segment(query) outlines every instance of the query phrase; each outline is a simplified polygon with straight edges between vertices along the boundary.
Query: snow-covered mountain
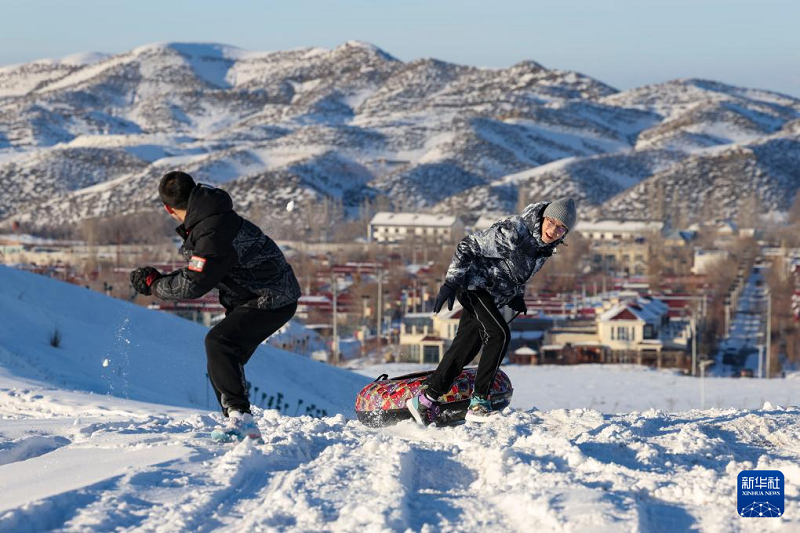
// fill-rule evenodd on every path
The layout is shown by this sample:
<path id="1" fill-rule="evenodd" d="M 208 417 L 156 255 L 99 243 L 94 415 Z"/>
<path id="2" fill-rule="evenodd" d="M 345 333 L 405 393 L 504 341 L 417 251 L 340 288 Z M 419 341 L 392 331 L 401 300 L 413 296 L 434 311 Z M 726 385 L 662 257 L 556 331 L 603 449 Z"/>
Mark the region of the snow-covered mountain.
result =
<path id="1" fill-rule="evenodd" d="M 385 194 L 399 206 L 476 215 L 487 211 L 514 211 L 520 194 L 531 201 L 569 193 L 577 197 L 584 213 L 667 218 L 669 210 L 656 211 L 640 198 L 657 188 L 673 208 L 713 197 L 734 214 L 741 206 L 741 189 L 754 189 L 764 208 L 786 210 L 800 184 L 797 161 L 800 138 L 800 100 L 780 94 L 696 79 L 683 79 L 621 92 L 587 76 L 526 61 L 505 69 L 476 68 L 424 58 L 406 63 L 367 43 L 348 42 L 332 50 L 314 48 L 272 52 L 252 52 L 218 44 L 174 43 L 148 45 L 117 55 L 88 54 L 0 68 L 0 218 L 55 223 L 73 222 L 86 217 L 135 212 L 156 207 L 156 182 L 166 170 L 181 168 L 200 179 L 234 189 L 237 207 L 245 213 L 276 214 L 290 198 L 303 208 L 329 196 L 352 210 L 366 199 Z M 713 173 L 732 184 L 721 188 Z"/>

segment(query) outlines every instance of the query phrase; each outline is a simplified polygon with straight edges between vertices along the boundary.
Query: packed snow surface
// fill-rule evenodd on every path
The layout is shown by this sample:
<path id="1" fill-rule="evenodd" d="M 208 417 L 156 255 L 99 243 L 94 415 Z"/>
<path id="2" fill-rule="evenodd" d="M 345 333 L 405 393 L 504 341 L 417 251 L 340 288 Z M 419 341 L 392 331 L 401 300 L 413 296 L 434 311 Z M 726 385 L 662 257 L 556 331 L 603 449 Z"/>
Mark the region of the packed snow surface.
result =
<path id="1" fill-rule="evenodd" d="M 628 367 L 507 367 L 515 388 L 514 402 L 503 416 L 485 425 L 471 423 L 445 428 L 424 428 L 407 421 L 385 428 L 367 428 L 356 421 L 352 409 L 355 393 L 377 373 L 412 370 L 408 367 L 362 367 L 360 375 L 265 346 L 256 353 L 247 375 L 270 391 L 279 386 L 291 405 L 280 410 L 253 408 L 265 443 L 213 444 L 208 437 L 221 416 L 204 405 L 202 327 L 48 279 L 0 267 L 0 473 L 0 531 L 426 531 L 799 531 L 800 523 L 800 408 L 781 404 L 786 396 L 794 404 L 799 380 L 706 379 L 733 390 L 743 386 L 766 401 L 762 406 L 736 404 L 734 394 L 706 395 L 711 409 L 700 410 L 676 400 L 692 394 L 700 380 Z M 786 479 L 786 505 L 783 517 L 766 519 L 739 518 L 736 506 L 736 475 L 743 469 L 782 470 Z M 297 399 L 324 405 L 329 415 L 305 414 Z M 61 344 L 53 348 L 47 339 L 55 323 L 63 333 Z M 611 396 L 628 398 L 614 408 Z M 591 393 L 588 385 L 608 381 Z"/>
<path id="2" fill-rule="evenodd" d="M 756 528 L 786 532 L 800 528 L 800 446 L 800 409 L 779 407 L 756 410 L 716 409 L 670 413 L 658 410 L 605 415 L 594 409 L 510 410 L 503 417 L 487 425 L 466 424 L 447 428 L 422 428 L 408 421 L 386 428 L 371 429 L 341 414 L 323 418 L 283 416 L 274 410 L 255 412 L 266 441 L 262 444 L 213 445 L 208 434 L 220 417 L 213 413 L 184 411 L 104 397 L 27 387 L 2 379 L 0 470 L 0 531 L 85 530 L 192 531 L 530 531 L 533 523 L 536 531 L 746 531 Z M 757 524 L 736 514 L 735 476 L 744 469 L 777 469 L 786 476 L 786 505 L 784 516 Z M 66 393 L 71 407 L 55 407 Z"/>

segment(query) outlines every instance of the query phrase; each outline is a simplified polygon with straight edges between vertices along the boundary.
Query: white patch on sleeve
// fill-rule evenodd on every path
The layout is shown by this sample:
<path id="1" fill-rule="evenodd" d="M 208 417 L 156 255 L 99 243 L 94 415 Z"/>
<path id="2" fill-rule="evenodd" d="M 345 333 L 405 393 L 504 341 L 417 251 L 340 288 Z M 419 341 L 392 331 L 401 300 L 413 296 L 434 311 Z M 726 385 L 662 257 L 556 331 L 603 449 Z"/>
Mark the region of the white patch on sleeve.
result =
<path id="1" fill-rule="evenodd" d="M 198 272 L 202 272 L 204 268 L 206 263 L 206 259 L 199 256 L 193 255 L 189 262 L 188 269 L 192 271 Z"/>

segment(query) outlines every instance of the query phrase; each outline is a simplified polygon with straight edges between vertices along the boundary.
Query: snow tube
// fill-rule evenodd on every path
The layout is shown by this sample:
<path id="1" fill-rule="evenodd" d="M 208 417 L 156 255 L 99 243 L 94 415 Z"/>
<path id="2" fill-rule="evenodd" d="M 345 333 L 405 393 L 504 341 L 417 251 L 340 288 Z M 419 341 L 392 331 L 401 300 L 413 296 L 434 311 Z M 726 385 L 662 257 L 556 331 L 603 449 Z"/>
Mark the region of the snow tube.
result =
<path id="1" fill-rule="evenodd" d="M 393 424 L 401 420 L 412 418 L 405 405 L 407 400 L 414 396 L 432 371 L 425 371 L 401 376 L 389 379 L 387 374 L 381 375 L 373 382 L 362 389 L 356 399 L 355 408 L 358 419 L 365 425 L 375 427 Z M 449 391 L 440 398 L 442 402 L 442 413 L 439 422 L 444 424 L 464 419 L 474 387 L 477 369 L 473 367 L 463 370 L 454 382 Z M 513 389 L 509 378 L 502 370 L 498 370 L 490 391 L 489 398 L 495 409 L 502 409 L 510 404 Z"/>

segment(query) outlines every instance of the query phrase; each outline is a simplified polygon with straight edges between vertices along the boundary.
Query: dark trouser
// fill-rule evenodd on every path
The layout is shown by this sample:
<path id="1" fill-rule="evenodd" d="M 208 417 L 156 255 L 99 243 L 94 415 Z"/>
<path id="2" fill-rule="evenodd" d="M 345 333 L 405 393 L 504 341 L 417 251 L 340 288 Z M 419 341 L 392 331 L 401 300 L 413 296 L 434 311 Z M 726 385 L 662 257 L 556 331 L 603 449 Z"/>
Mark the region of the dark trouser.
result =
<path id="1" fill-rule="evenodd" d="M 274 310 L 265 310 L 247 307 L 237 307 L 227 313 L 225 318 L 210 330 L 205 339 L 208 364 L 208 375 L 223 412 L 227 417 L 228 410 L 235 410 L 241 412 L 251 412 L 244 372 L 244 366 L 261 343 L 290 320 L 296 311 L 298 304 L 294 303 Z"/>
<path id="2" fill-rule="evenodd" d="M 483 349 L 477 372 L 474 394 L 488 396 L 497 371 L 504 357 L 510 341 L 510 330 L 505 320 L 497 308 L 491 295 L 484 290 L 460 290 L 457 296 L 463 307 L 462 313 L 455 338 L 435 371 L 426 380 L 430 397 L 437 397 L 447 392 L 464 367 Z"/>

